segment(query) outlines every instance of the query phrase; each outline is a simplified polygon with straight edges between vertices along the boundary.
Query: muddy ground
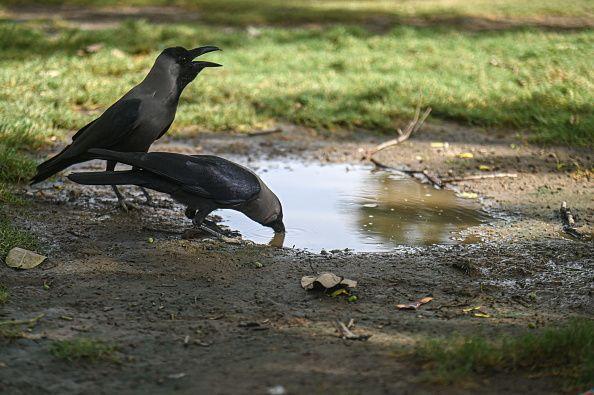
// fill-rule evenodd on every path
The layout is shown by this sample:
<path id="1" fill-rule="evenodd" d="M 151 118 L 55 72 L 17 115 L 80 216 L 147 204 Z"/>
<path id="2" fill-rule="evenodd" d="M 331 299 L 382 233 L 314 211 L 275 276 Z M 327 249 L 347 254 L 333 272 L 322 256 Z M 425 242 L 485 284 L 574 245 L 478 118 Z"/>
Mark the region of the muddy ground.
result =
<path id="1" fill-rule="evenodd" d="M 283 386 L 287 393 L 338 393 L 359 394 L 392 393 L 559 393 L 563 385 L 553 377 L 533 376 L 526 372 L 480 378 L 443 387 L 426 379 L 426 367 L 400 352 L 423 338 L 453 334 L 478 334 L 518 333 L 565 320 L 572 315 L 594 317 L 594 258 L 591 241 L 575 241 L 563 234 L 556 212 L 565 199 L 577 215 L 581 232 L 592 235 L 594 214 L 591 153 L 561 148 L 537 148 L 520 140 L 449 124 L 432 124 L 408 142 L 378 154 L 376 158 L 387 165 L 429 170 L 442 178 L 503 172 L 518 174 L 517 178 L 486 179 L 451 184 L 460 191 L 477 192 L 483 204 L 496 218 L 493 223 L 470 229 L 481 242 L 469 245 L 417 247 L 386 254 L 353 253 L 340 251 L 324 254 L 256 245 L 233 245 L 209 239 L 185 240 L 179 236 L 191 225 L 179 207 L 160 195 L 156 206 L 125 213 L 118 210 L 107 188 L 82 188 L 61 177 L 22 192 L 31 204 L 14 213 L 14 221 L 38 236 L 48 258 L 39 268 L 19 272 L 0 265 L 0 278 L 10 291 L 10 301 L 0 307 L 0 320 L 29 318 L 45 314 L 20 340 L 0 339 L 0 392 L 9 394 L 57 393 L 153 393 L 266 394 L 272 387 Z M 282 125 L 282 132 L 258 137 L 204 133 L 190 139 L 160 141 L 152 150 L 223 154 L 249 165 L 250 158 L 301 159 L 313 161 L 358 163 L 366 150 L 388 137 L 359 133 L 331 134 Z M 51 341 L 80 337 L 103 339 L 118 346 L 117 362 L 65 362 L 49 355 Z M 359 281 L 356 303 L 301 289 L 301 276 L 329 270 Z M 373 335 L 366 341 L 340 340 L 333 322 L 354 320 L 356 333 Z M 394 305 L 430 295 L 435 300 L 415 311 L 398 311 Z M 491 318 L 473 317 L 462 309 L 479 305 Z M 129 188 L 126 193 L 141 203 L 139 191 Z M 473 158 L 459 159 L 456 154 L 472 152 Z M 95 167 L 98 163 L 78 165 L 77 169 Z M 431 147 L 436 142 L 449 143 L 443 147 Z M 489 171 L 478 171 L 480 165 L 489 166 Z"/>

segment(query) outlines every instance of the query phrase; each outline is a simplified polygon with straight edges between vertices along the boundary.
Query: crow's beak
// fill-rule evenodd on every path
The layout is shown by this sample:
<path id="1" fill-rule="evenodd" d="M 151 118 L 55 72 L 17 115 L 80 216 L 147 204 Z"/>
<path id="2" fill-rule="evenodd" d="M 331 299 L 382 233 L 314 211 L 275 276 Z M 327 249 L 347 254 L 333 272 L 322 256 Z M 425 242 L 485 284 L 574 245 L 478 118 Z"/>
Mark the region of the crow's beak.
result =
<path id="1" fill-rule="evenodd" d="M 221 67 L 222 65 L 217 63 L 205 61 L 191 61 L 192 65 L 200 70 L 207 67 Z"/>
<path id="2" fill-rule="evenodd" d="M 207 53 L 220 50 L 221 49 L 215 46 L 204 46 L 193 49 L 189 50 L 193 60 L 194 59 L 206 53 Z"/>
<path id="3" fill-rule="evenodd" d="M 285 233 L 285 227 L 283 222 L 282 219 L 278 219 L 265 225 L 273 229 L 275 233 Z"/>

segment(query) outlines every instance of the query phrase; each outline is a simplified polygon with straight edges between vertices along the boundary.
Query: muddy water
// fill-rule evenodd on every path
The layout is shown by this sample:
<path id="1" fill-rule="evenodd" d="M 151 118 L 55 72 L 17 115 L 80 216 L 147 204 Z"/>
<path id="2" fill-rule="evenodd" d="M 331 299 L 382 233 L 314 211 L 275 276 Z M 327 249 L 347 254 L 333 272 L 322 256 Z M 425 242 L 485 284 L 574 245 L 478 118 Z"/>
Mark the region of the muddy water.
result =
<path id="1" fill-rule="evenodd" d="M 249 164 L 279 197 L 283 205 L 285 223 L 287 231 L 284 241 L 284 246 L 316 251 L 348 248 L 357 251 L 387 251 L 403 245 L 414 246 L 438 244 L 452 244 L 470 241 L 458 235 L 461 230 L 485 222 L 488 218 L 475 202 L 459 198 L 451 191 L 437 190 L 430 186 L 422 184 L 401 173 L 375 170 L 371 167 L 339 164 L 317 164 L 266 162 L 253 162 Z M 244 238 L 260 243 L 270 242 L 274 232 L 249 220 L 240 213 L 226 210 L 216 213 L 224 217 L 224 224 L 241 232 Z"/>

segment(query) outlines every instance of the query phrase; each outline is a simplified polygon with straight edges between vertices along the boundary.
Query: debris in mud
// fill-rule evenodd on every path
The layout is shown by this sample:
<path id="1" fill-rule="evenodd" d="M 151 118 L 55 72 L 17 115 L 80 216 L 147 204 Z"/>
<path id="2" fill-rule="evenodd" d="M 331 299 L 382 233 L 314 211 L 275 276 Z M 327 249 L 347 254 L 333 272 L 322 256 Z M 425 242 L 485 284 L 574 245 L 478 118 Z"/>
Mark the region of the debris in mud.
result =
<path id="1" fill-rule="evenodd" d="M 363 335 L 359 335 L 352 332 L 349 328 L 353 326 L 354 320 L 350 320 L 349 325 L 346 325 L 340 321 L 336 321 L 336 326 L 339 333 L 339 337 L 343 339 L 350 340 L 356 340 L 363 341 L 367 340 L 372 336 L 367 334 Z"/>
<path id="2" fill-rule="evenodd" d="M 462 310 L 465 314 L 472 313 L 473 318 L 474 317 L 481 318 L 489 318 L 493 317 L 489 314 L 483 311 L 481 306 L 474 306 L 476 307 L 471 307 L 462 309 Z"/>
<path id="3" fill-rule="evenodd" d="M 6 265 L 14 268 L 21 269 L 30 269 L 35 267 L 42 263 L 47 257 L 36 253 L 32 251 L 17 247 L 13 247 L 9 252 L 7 256 L 5 261 Z"/>
<path id="4" fill-rule="evenodd" d="M 575 228 L 576 224 L 572 213 L 570 209 L 564 200 L 561 205 L 560 212 L 561 217 L 563 224 L 563 231 L 567 234 L 579 240 L 585 240 L 585 235 L 580 232 Z"/>
<path id="5" fill-rule="evenodd" d="M 270 395 L 283 395 L 287 393 L 285 388 L 281 385 L 276 385 L 276 386 L 268 388 L 266 392 Z"/>
<path id="6" fill-rule="evenodd" d="M 478 273 L 478 269 L 476 265 L 472 262 L 469 260 L 465 258 L 459 258 L 456 262 L 452 263 L 452 267 L 462 272 L 467 275 L 473 275 Z"/>
<path id="7" fill-rule="evenodd" d="M 396 307 L 400 310 L 416 310 L 421 306 L 432 301 L 434 297 L 425 297 L 413 302 L 405 304 L 397 304 Z"/>
<path id="8" fill-rule="evenodd" d="M 324 272 L 316 276 L 303 276 L 301 280 L 301 287 L 307 290 L 318 289 L 322 288 L 328 290 L 336 287 L 355 288 L 357 285 L 357 281 L 338 276 L 333 273 L 329 272 Z"/>
<path id="9" fill-rule="evenodd" d="M 473 192 L 462 192 L 457 194 L 458 197 L 466 199 L 476 199 L 478 198 L 478 194 Z"/>

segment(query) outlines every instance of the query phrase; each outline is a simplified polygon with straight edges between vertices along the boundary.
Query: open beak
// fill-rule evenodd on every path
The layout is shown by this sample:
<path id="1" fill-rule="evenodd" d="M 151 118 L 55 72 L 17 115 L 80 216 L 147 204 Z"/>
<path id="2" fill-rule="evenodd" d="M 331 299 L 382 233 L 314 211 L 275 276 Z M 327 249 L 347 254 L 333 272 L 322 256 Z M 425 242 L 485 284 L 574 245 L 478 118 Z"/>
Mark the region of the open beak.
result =
<path id="1" fill-rule="evenodd" d="M 204 46 L 189 50 L 193 60 L 194 59 L 206 53 L 220 50 L 220 48 L 213 46 Z M 205 61 L 192 61 L 191 64 L 199 70 L 208 67 L 221 67 L 222 65 L 217 63 Z"/>
<path id="2" fill-rule="evenodd" d="M 201 46 L 203 47 L 198 47 L 194 49 L 189 50 L 193 60 L 194 59 L 206 53 L 207 53 L 220 50 L 221 49 L 215 46 Z"/>

